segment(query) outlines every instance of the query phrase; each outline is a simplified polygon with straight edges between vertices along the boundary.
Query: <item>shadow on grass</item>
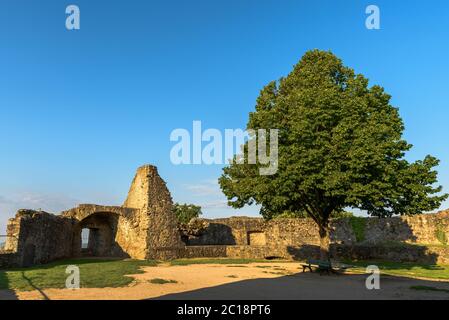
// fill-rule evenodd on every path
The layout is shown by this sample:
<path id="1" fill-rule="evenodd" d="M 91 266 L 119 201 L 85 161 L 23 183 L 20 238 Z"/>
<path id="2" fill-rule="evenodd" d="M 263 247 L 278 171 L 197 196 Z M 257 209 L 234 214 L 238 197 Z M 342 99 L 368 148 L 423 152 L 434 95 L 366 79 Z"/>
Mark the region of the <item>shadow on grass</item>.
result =
<path id="1" fill-rule="evenodd" d="M 4 270 L 0 270 L 0 300 L 18 300 L 18 298 L 14 290 L 4 289 L 2 291 L 2 288 L 9 288 L 9 280 L 5 271 Z"/>
<path id="2" fill-rule="evenodd" d="M 449 280 L 449 265 L 437 265 L 438 254 L 434 252 L 429 252 L 428 247 L 423 245 L 417 245 L 405 243 L 388 243 L 390 244 L 368 245 L 364 244 L 348 246 L 335 244 L 331 245 L 331 257 L 333 262 L 341 262 L 347 265 L 356 267 L 354 271 L 363 272 L 367 266 L 374 265 L 378 267 L 385 274 L 397 276 L 408 276 L 412 277 L 430 279 Z M 289 246 L 287 250 L 294 260 L 304 261 L 311 258 L 319 259 L 319 247 L 315 245 L 303 245 L 301 246 Z"/>
<path id="3" fill-rule="evenodd" d="M 48 296 L 41 290 L 43 289 L 41 289 L 32 283 L 31 279 L 26 276 L 24 271 L 22 271 L 21 274 L 23 279 L 26 280 L 26 281 L 30 287 L 31 287 L 35 290 L 36 290 L 40 293 L 44 300 L 50 300 Z"/>
<path id="4" fill-rule="evenodd" d="M 363 261 L 355 261 L 345 260 L 344 262 L 355 266 L 366 267 L 370 265 L 377 265 L 382 270 L 388 271 L 401 270 L 412 270 L 417 268 L 425 270 L 434 271 L 449 271 L 449 267 L 445 267 L 440 265 L 431 265 L 423 264 L 408 262 L 401 262 L 381 261 L 377 260 Z M 449 277 L 449 272 L 446 272 L 446 276 Z"/>
<path id="5" fill-rule="evenodd" d="M 125 286 L 133 281 L 133 278 L 127 275 L 143 273 L 141 267 L 158 265 L 156 261 L 148 260 L 132 260 L 95 258 L 86 258 L 84 259 L 73 259 L 56 261 L 45 265 L 36 266 L 29 268 L 17 268 L 0 271 L 0 289 L 9 289 L 19 291 L 24 291 L 37 290 L 42 295 L 44 299 L 48 298 L 42 290 L 50 288 L 65 288 L 65 282 L 67 278 L 66 269 L 67 265 L 77 265 L 80 269 L 81 287 L 90 288 L 117 287 Z"/>
<path id="6" fill-rule="evenodd" d="M 344 263 L 354 267 L 349 269 L 360 272 L 364 272 L 368 266 L 377 266 L 382 274 L 386 275 L 417 278 L 441 281 L 449 281 L 449 265 L 429 265 L 407 262 L 397 262 L 373 260 L 369 261 L 350 261 L 346 260 Z"/>

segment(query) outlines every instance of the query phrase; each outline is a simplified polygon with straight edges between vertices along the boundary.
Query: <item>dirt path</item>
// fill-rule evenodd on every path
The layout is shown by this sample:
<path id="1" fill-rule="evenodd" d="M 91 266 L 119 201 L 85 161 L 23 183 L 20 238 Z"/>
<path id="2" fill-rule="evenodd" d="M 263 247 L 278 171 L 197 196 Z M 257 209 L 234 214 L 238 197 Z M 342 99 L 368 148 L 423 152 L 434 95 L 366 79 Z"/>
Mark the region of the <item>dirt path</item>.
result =
<path id="1" fill-rule="evenodd" d="M 144 267 L 145 273 L 131 276 L 136 279 L 131 286 L 116 288 L 82 288 L 78 290 L 58 289 L 46 289 L 39 291 L 18 292 L 14 294 L 20 299 L 81 299 L 149 299 L 153 298 L 162 299 L 284 299 L 288 300 L 297 299 L 449 299 L 449 293 L 443 292 L 412 290 L 410 286 L 428 286 L 449 290 L 449 283 L 387 276 L 381 276 L 381 290 L 367 290 L 365 286 L 366 275 L 343 275 L 321 276 L 315 273 L 299 273 L 298 263 L 253 263 L 240 265 L 198 264 L 183 266 L 158 265 L 153 267 Z M 150 283 L 151 279 L 173 280 L 173 283 Z M 0 294 L 0 300 L 3 294 L 12 294 L 3 290 Z"/>
<path id="2" fill-rule="evenodd" d="M 280 277 L 298 272 L 298 263 L 266 263 L 260 264 L 254 264 L 232 265 L 208 264 L 196 264 L 184 266 L 171 266 L 164 264 L 152 267 L 144 267 L 145 273 L 131 276 L 136 280 L 131 286 L 116 288 L 82 288 L 78 290 L 58 289 L 43 289 L 41 293 L 37 291 L 15 292 L 19 299 L 44 299 L 43 294 L 50 299 L 129 299 L 144 299 L 157 297 L 169 294 L 177 293 L 226 284 L 239 281 L 261 278 L 271 278 Z M 175 283 L 167 283 L 161 284 L 149 283 L 153 279 L 160 279 L 177 281 Z"/>

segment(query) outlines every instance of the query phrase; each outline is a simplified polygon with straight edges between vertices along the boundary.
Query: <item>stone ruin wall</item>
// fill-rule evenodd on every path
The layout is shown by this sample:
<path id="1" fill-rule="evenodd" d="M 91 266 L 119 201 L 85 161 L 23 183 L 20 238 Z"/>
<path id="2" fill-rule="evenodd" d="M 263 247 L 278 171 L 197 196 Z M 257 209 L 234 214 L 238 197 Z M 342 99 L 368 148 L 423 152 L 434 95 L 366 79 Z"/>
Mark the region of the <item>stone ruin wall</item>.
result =
<path id="1" fill-rule="evenodd" d="M 203 245 L 252 245 L 283 246 L 308 244 L 313 245 L 319 245 L 320 241 L 317 224 L 311 219 L 300 219 L 288 218 L 265 221 L 261 218 L 236 217 L 221 219 L 204 219 L 209 225 L 201 236 L 190 238 L 187 244 L 192 246 Z M 438 231 L 443 232 L 449 241 L 449 209 L 435 214 L 427 214 L 386 218 L 365 218 L 364 241 L 358 242 L 349 217 L 331 221 L 331 238 L 332 243 L 347 245 L 363 244 L 368 245 L 396 243 L 404 243 L 427 245 L 443 245 L 437 236 Z"/>
<path id="2" fill-rule="evenodd" d="M 83 228 L 91 229 L 90 239 L 97 239 L 95 255 L 102 256 L 131 258 L 138 259 L 161 259 L 175 257 L 177 252 L 184 247 L 178 230 L 175 216 L 172 211 L 172 199 L 164 181 L 159 176 L 156 167 L 148 165 L 138 169 L 125 202 L 123 206 L 104 206 L 89 204 L 84 204 L 56 215 L 44 212 L 31 210 L 19 210 L 15 217 L 9 220 L 5 247 L 0 254 L 0 267 L 23 266 L 46 263 L 56 259 L 78 257 L 82 255 L 81 242 L 81 232 Z M 94 229 L 95 236 L 91 236 Z"/>
<path id="3" fill-rule="evenodd" d="M 115 206 L 102 206 L 90 204 L 82 204 L 75 208 L 62 212 L 60 218 L 70 219 L 73 223 L 71 232 L 73 236 L 71 251 L 69 256 L 74 256 L 76 257 L 81 255 L 81 232 L 83 228 L 95 228 L 104 240 L 106 240 L 110 246 L 105 244 L 99 249 L 102 251 L 100 255 L 116 257 L 129 257 L 142 258 L 144 249 L 147 245 L 138 240 L 144 238 L 140 233 L 139 223 L 140 219 L 140 212 L 138 209 L 126 208 Z"/>
<path id="4" fill-rule="evenodd" d="M 331 224 L 331 253 L 335 258 L 344 259 L 379 259 L 428 263 L 449 263 L 449 246 L 443 244 L 437 235 L 444 234 L 449 241 L 449 210 L 433 214 L 428 214 L 387 218 L 364 218 L 364 241 L 357 241 L 350 218 L 333 220 Z M 234 217 L 225 219 L 204 220 L 210 224 L 200 237 L 191 237 L 187 242 L 189 250 L 184 253 L 188 257 L 199 255 L 222 256 L 240 258 L 255 258 L 262 259 L 278 257 L 289 259 L 306 259 L 312 257 L 318 257 L 320 240 L 317 226 L 312 219 L 276 219 L 266 222 L 261 218 Z M 207 251 L 201 246 L 208 246 Z"/>
<path id="5" fill-rule="evenodd" d="M 277 219 L 266 222 L 261 218 L 238 217 L 222 219 L 206 220 L 208 227 L 201 236 L 190 237 L 183 244 L 172 209 L 172 199 L 164 181 L 158 175 L 156 167 L 147 165 L 138 169 L 123 206 L 107 206 L 84 204 L 56 215 L 34 210 L 19 210 L 15 218 L 9 220 L 6 246 L 0 254 L 0 267 L 23 266 L 43 263 L 62 258 L 78 257 L 82 254 L 81 243 L 81 231 L 84 227 L 95 231 L 92 238 L 98 240 L 96 256 L 128 257 L 138 259 L 159 259 L 211 257 L 255 258 L 262 259 L 279 257 L 289 259 L 305 259 L 319 255 L 319 239 L 317 225 L 310 219 Z M 351 218 L 333 220 L 331 224 L 331 254 L 338 259 L 378 259 L 449 264 L 449 246 L 442 243 L 442 239 L 449 239 L 449 210 L 438 213 L 380 219 L 376 218 L 363 219 L 364 229 L 364 240 L 358 242 Z"/>
<path id="6" fill-rule="evenodd" d="M 69 256 L 72 240 L 72 221 L 63 219 L 49 213 L 30 210 L 19 210 L 14 219 L 10 219 L 7 229 L 7 237 L 4 250 L 8 257 L 3 257 L 3 265 L 16 266 L 30 266 L 37 263 L 46 263 L 53 260 Z"/>

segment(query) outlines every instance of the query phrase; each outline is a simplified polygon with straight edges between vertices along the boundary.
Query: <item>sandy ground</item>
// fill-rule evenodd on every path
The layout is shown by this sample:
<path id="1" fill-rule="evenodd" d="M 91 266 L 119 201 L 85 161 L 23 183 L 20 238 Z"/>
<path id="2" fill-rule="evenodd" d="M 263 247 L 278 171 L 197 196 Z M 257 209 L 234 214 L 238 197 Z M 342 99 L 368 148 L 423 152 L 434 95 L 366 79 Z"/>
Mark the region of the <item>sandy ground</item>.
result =
<path id="1" fill-rule="evenodd" d="M 281 299 L 285 300 L 308 299 L 449 299 L 449 293 L 444 292 L 422 291 L 412 290 L 409 286 L 429 286 L 449 290 L 449 282 L 439 282 L 381 275 L 381 290 L 367 290 L 365 286 L 366 275 L 322 275 L 308 272 L 304 273 L 299 272 L 298 263 L 253 263 L 242 265 L 231 265 L 201 264 L 182 266 L 161 265 L 153 267 L 144 267 L 145 273 L 131 276 L 136 280 L 129 286 L 118 288 L 82 288 L 78 290 L 60 289 L 47 289 L 24 292 L 0 291 L 0 299 L 74 299 L 78 300 L 93 299 L 192 299 Z M 177 281 L 175 283 L 155 284 L 148 282 L 155 278 Z"/>

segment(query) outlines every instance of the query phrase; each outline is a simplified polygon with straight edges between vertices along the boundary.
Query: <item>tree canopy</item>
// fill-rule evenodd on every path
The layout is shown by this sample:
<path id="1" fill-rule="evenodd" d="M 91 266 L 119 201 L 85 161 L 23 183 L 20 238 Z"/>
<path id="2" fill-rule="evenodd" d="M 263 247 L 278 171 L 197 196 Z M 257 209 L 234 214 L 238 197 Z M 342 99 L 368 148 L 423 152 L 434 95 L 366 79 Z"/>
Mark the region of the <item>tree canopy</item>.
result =
<path id="1" fill-rule="evenodd" d="M 285 212 L 306 212 L 319 226 L 323 251 L 328 244 L 328 222 L 332 214 L 349 207 L 363 209 L 371 216 L 386 217 L 394 215 L 417 214 L 438 208 L 447 195 L 441 193 L 442 187 L 437 185 L 437 173 L 435 168 L 440 161 L 429 155 L 423 159 L 411 163 L 405 159 L 405 154 L 412 146 L 403 139 L 404 124 L 397 109 L 390 104 L 390 96 L 379 85 L 369 86 L 368 79 L 346 66 L 331 52 L 313 50 L 306 53 L 288 76 L 269 83 L 261 91 L 254 111 L 249 114 L 247 129 L 279 129 L 278 171 L 272 176 L 259 175 L 260 164 L 242 164 L 234 163 L 224 168 L 219 183 L 231 206 L 239 209 L 247 204 L 261 204 L 261 213 L 266 219 Z M 242 151 L 247 154 L 247 144 Z"/>
<path id="2" fill-rule="evenodd" d="M 183 204 L 175 203 L 173 206 L 173 211 L 175 214 L 179 223 L 186 224 L 188 224 L 192 219 L 197 218 L 202 214 L 201 208 L 202 207 L 191 204 Z"/>

